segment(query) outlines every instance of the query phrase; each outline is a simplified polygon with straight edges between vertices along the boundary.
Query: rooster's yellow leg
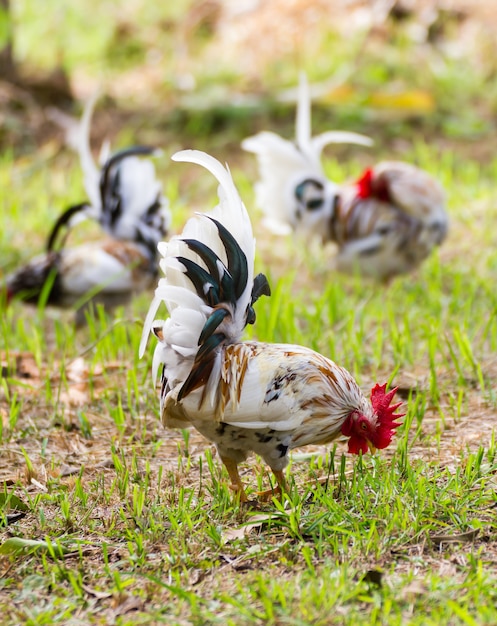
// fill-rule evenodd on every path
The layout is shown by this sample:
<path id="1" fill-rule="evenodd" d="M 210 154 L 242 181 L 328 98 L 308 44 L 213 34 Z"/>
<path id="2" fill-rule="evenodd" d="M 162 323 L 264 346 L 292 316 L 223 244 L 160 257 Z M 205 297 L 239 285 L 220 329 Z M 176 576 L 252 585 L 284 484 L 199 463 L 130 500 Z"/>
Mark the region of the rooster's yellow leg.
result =
<path id="1" fill-rule="evenodd" d="M 245 492 L 245 490 L 238 471 L 238 464 L 232 459 L 225 457 L 220 457 L 227 470 L 231 480 L 230 488 L 235 491 L 241 503 L 248 502 L 248 498 Z"/>
<path id="2" fill-rule="evenodd" d="M 281 495 L 283 491 L 287 491 L 287 487 L 285 478 L 283 470 L 272 470 L 278 484 L 275 488 L 260 492 L 257 492 L 257 496 L 263 501 L 270 501 L 273 496 L 277 495 Z"/>

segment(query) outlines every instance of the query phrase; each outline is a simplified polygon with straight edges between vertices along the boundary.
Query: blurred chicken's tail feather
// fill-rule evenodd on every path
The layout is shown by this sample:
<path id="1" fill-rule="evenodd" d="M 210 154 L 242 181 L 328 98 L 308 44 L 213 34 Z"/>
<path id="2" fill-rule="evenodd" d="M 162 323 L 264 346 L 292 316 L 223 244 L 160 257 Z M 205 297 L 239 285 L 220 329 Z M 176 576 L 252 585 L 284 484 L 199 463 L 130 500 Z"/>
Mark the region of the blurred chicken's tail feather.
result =
<path id="1" fill-rule="evenodd" d="M 373 145 L 373 140 L 369 137 L 358 133 L 346 131 L 328 131 L 314 137 L 312 137 L 311 119 L 311 102 L 308 81 L 305 73 L 301 72 L 300 76 L 296 117 L 296 141 L 297 145 L 300 149 L 314 165 L 316 168 L 320 168 L 320 162 L 322 150 L 330 143 L 346 143 L 369 146 Z"/>

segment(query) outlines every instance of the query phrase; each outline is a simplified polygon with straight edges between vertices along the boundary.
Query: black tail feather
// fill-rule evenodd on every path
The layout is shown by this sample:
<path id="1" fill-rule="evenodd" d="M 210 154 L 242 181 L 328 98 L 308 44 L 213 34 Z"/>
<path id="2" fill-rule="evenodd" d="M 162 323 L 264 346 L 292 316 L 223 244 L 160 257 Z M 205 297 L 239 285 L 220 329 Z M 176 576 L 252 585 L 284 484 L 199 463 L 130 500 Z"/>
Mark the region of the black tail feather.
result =
<path id="1" fill-rule="evenodd" d="M 68 208 L 59 216 L 51 230 L 49 237 L 47 238 L 46 251 L 50 252 L 54 251 L 58 233 L 63 226 L 68 226 L 68 224 L 74 215 L 80 212 L 83 212 L 90 207 L 87 201 Z M 68 232 L 59 246 L 59 249 L 63 248 Z"/>
<path id="2" fill-rule="evenodd" d="M 124 159 L 131 156 L 147 156 L 153 154 L 157 149 L 149 146 L 134 146 L 129 148 L 119 151 L 110 156 L 103 166 L 101 172 L 99 187 L 100 191 L 102 214 L 106 216 L 105 223 L 114 224 L 121 215 L 121 198 L 119 194 L 119 187 L 120 183 L 119 176 L 119 170 L 114 168 Z"/>
<path id="3" fill-rule="evenodd" d="M 248 271 L 247 258 L 236 240 L 226 228 L 219 222 L 210 216 L 209 218 L 216 226 L 218 230 L 220 238 L 224 245 L 227 257 L 228 270 L 233 278 L 236 300 L 240 297 L 246 288 L 248 277 Z"/>
<path id="4" fill-rule="evenodd" d="M 225 318 L 229 315 L 229 311 L 225 309 L 216 309 L 209 317 L 204 326 L 199 338 L 198 343 L 199 346 L 204 344 L 205 341 L 214 333 Z"/>
<path id="5" fill-rule="evenodd" d="M 218 291 L 218 302 L 230 302 L 236 306 L 236 299 L 235 278 L 231 274 L 224 264 L 214 252 L 206 245 L 196 240 L 188 240 L 183 240 L 193 251 L 197 253 L 207 266 L 211 278 L 217 281 Z M 199 297 L 203 297 L 200 293 Z"/>
<path id="6" fill-rule="evenodd" d="M 194 252 L 198 254 L 200 258 L 204 261 L 211 276 L 215 277 L 219 273 L 219 269 L 217 263 L 219 261 L 219 257 L 205 244 L 197 240 L 191 239 L 183 239 L 182 241 Z"/>
<path id="7" fill-rule="evenodd" d="M 262 295 L 271 296 L 271 291 L 269 283 L 266 276 L 262 273 L 259 273 L 254 279 L 252 291 L 251 296 L 251 302 L 252 306 Z"/>
<path id="8" fill-rule="evenodd" d="M 207 383 L 210 376 L 218 348 L 227 339 L 223 332 L 216 332 L 226 317 L 232 314 L 230 307 L 222 307 L 229 304 L 235 308 L 239 299 L 247 287 L 248 275 L 247 257 L 236 240 L 222 224 L 210 216 L 206 216 L 215 224 L 226 253 L 226 265 L 214 251 L 201 241 L 190 239 L 181 240 L 205 263 L 205 268 L 194 261 L 182 256 L 175 257 L 185 267 L 185 273 L 193 285 L 197 294 L 203 301 L 214 309 L 205 323 L 198 340 L 199 348 L 189 375 L 178 393 L 179 402 L 192 391 Z M 246 323 L 255 323 L 255 313 L 252 305 L 262 295 L 270 295 L 270 288 L 267 279 L 262 273 L 254 278 L 251 296 L 251 302 L 246 311 Z"/>
<path id="9" fill-rule="evenodd" d="M 247 310 L 246 320 L 248 324 L 254 324 L 256 320 L 256 316 L 253 304 L 258 300 L 261 295 L 271 296 L 271 290 L 267 278 L 264 274 L 260 273 L 254 279 L 253 286 L 251 294 L 251 303 Z"/>
<path id="10" fill-rule="evenodd" d="M 199 297 L 210 306 L 216 306 L 220 301 L 220 285 L 210 273 L 202 267 L 190 259 L 178 255 L 177 259 L 186 269 L 186 275 L 192 283 Z"/>
<path id="11" fill-rule="evenodd" d="M 109 180 L 111 177 L 113 168 L 124 159 L 131 156 L 147 156 L 153 154 L 157 149 L 149 146 L 132 146 L 132 147 L 118 151 L 111 155 L 105 163 L 102 168 L 100 180 L 100 189 L 102 204 L 104 207 L 105 203 L 106 195 L 109 189 L 109 185 L 113 183 Z"/>

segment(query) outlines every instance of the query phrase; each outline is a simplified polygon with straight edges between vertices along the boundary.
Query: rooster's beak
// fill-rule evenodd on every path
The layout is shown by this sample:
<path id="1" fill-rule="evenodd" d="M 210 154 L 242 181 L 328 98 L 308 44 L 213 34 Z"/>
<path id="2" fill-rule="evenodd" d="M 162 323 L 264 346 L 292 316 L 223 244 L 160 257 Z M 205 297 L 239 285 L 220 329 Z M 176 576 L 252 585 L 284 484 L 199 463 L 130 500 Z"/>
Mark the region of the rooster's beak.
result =
<path id="1" fill-rule="evenodd" d="M 369 440 L 368 443 L 369 450 L 371 454 L 375 454 L 377 450 L 377 449 Z"/>

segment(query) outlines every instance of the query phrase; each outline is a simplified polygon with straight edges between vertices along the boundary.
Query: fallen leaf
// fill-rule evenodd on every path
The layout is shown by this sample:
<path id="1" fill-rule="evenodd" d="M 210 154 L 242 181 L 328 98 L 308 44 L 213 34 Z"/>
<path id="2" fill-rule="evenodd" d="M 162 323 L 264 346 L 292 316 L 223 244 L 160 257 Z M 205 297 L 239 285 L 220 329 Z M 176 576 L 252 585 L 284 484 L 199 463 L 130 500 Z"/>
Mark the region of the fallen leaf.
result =
<path id="1" fill-rule="evenodd" d="M 418 392 L 424 389 L 426 385 L 422 379 L 408 372 L 404 372 L 395 377 L 395 386 L 397 389 L 397 394 L 401 397 L 407 399 L 410 395 Z"/>
<path id="2" fill-rule="evenodd" d="M 11 555 L 19 554 L 24 552 L 33 553 L 47 552 L 56 557 L 62 556 L 70 551 L 69 549 L 59 544 L 52 543 L 42 540 L 31 540 L 18 537 L 11 537 L 5 541 L 0 546 L 0 554 Z"/>
<path id="3" fill-rule="evenodd" d="M 244 539 L 250 531 L 250 527 L 242 526 L 238 528 L 233 528 L 229 529 L 222 534 L 223 543 L 227 543 L 236 540 Z"/>
<path id="4" fill-rule="evenodd" d="M 422 113 L 429 113 L 433 111 L 435 107 L 435 102 L 433 96 L 428 92 L 421 90 L 408 90 L 395 93 L 381 92 L 373 93 L 368 100 L 368 104 L 374 107 L 383 108 L 389 108 L 406 110 L 410 110 Z"/>
<path id="5" fill-rule="evenodd" d="M 227 563 L 236 571 L 244 571 L 252 569 L 253 566 L 251 562 L 247 560 L 247 553 L 244 553 L 243 555 L 235 559 L 231 558 L 229 555 L 221 554 L 220 553 L 220 557 Z"/>
<path id="6" fill-rule="evenodd" d="M 48 490 L 46 486 L 41 483 L 36 479 L 33 476 L 30 481 L 31 483 L 32 484 L 37 487 L 41 490 L 45 492 L 48 492 Z"/>
<path id="7" fill-rule="evenodd" d="M 190 586 L 194 586 L 198 584 L 203 581 L 207 573 L 205 570 L 198 569 L 194 569 L 194 570 L 190 572 L 189 580 Z"/>
<path id="8" fill-rule="evenodd" d="M 11 510 L 27 512 L 29 508 L 21 499 L 14 494 L 6 491 L 0 493 L 0 509 L 5 510 Z"/>
<path id="9" fill-rule="evenodd" d="M 86 404 L 89 400 L 89 396 L 88 392 L 83 389 L 87 385 L 78 384 L 76 385 L 70 385 L 67 391 L 62 391 L 60 394 L 59 399 L 62 404 L 72 406 L 82 406 Z"/>
<path id="10" fill-rule="evenodd" d="M 360 94 L 349 85 L 342 84 L 331 88 L 324 93 L 319 99 L 321 101 L 328 104 L 344 104 L 352 102 L 360 97 Z"/>
<path id="11" fill-rule="evenodd" d="M 66 374 L 67 380 L 78 383 L 84 382 L 88 380 L 88 367 L 83 357 L 78 357 L 68 364 L 66 370 Z"/>
<path id="12" fill-rule="evenodd" d="M 61 468 L 60 475 L 62 477 L 73 476 L 71 475 L 79 474 L 80 470 L 81 470 L 81 466 L 77 466 L 64 464 Z"/>
<path id="13" fill-rule="evenodd" d="M 0 354 L 0 366 L 2 374 L 2 377 L 16 377 L 26 379 L 39 379 L 40 375 L 40 372 L 33 354 L 29 352 L 19 352 L 15 351 L 7 352 L 2 351 Z"/>
<path id="14" fill-rule="evenodd" d="M 136 596 L 128 596 L 118 595 L 113 603 L 114 607 L 114 614 L 117 616 L 124 615 L 131 611 L 142 610 L 144 603 L 142 599 Z"/>
<path id="15" fill-rule="evenodd" d="M 268 513 L 253 515 L 247 523 L 237 528 L 232 528 L 222 533 L 223 543 L 239 539 L 242 539 L 255 530 L 260 528 L 264 523 L 274 518 L 275 516 L 275 512 L 268 512 Z"/>

